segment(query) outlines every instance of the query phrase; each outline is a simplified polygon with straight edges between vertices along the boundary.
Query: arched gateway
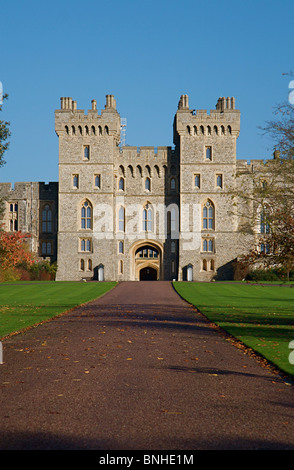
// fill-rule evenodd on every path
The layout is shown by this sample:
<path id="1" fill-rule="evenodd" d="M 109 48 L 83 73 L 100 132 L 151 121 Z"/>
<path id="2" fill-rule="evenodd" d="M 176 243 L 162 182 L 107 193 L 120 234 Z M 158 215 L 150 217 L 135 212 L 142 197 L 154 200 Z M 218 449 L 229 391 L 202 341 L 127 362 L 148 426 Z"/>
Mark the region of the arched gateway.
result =
<path id="1" fill-rule="evenodd" d="M 149 280 L 158 280 L 162 279 L 162 249 L 161 245 L 156 242 L 149 240 L 144 240 L 134 244 L 131 250 L 131 266 L 132 280 L 138 280 L 142 281 Z"/>

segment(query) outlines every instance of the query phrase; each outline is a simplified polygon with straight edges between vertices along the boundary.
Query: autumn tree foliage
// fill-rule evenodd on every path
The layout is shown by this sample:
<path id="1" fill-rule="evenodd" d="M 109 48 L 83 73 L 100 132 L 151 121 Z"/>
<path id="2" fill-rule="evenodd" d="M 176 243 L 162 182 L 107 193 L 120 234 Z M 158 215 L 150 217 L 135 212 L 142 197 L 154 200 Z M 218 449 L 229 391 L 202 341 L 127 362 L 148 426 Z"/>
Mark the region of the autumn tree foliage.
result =
<path id="1" fill-rule="evenodd" d="M 21 265 L 26 266 L 31 266 L 34 262 L 33 256 L 29 249 L 28 245 L 27 240 L 29 236 L 20 232 L 8 233 L 4 231 L 0 231 L 0 267 L 2 271 Z"/>
<path id="2" fill-rule="evenodd" d="M 252 232 L 256 234 L 256 244 L 242 260 L 246 264 L 250 265 L 279 268 L 284 269 L 288 277 L 290 272 L 294 270 L 294 106 L 288 102 L 276 108 L 275 118 L 267 123 L 263 130 L 274 140 L 274 158 L 260 165 L 257 171 L 251 173 L 251 191 L 239 191 L 239 196 L 248 203 L 246 207 L 251 207 L 251 213 L 247 215 L 247 219 L 251 218 L 249 225 Z"/>

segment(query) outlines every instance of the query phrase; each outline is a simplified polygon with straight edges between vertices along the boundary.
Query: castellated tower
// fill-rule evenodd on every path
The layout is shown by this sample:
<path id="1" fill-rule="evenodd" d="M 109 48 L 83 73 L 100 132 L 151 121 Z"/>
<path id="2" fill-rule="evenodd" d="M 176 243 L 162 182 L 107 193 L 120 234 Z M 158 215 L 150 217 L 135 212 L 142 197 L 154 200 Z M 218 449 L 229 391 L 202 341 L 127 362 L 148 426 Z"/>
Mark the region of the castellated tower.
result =
<path id="1" fill-rule="evenodd" d="M 120 124 L 120 117 L 116 109 L 116 103 L 113 95 L 107 95 L 105 108 L 98 114 L 96 101 L 92 99 L 92 106 L 86 115 L 83 110 L 77 109 L 77 103 L 70 98 L 61 98 L 61 109 L 55 111 L 55 129 L 59 139 L 59 206 L 58 265 L 57 280 L 78 280 L 85 276 L 93 275 L 94 268 L 98 269 L 97 264 L 98 258 L 101 265 L 107 265 L 109 279 L 115 279 L 117 274 L 112 271 L 113 266 L 109 262 L 113 255 L 113 244 L 109 236 L 108 230 L 112 231 L 106 222 L 104 229 L 104 236 L 99 240 L 93 236 L 95 221 L 95 210 L 100 207 L 113 208 L 114 202 L 114 182 L 113 177 L 114 163 L 119 154 Z"/>
<path id="2" fill-rule="evenodd" d="M 233 210 L 231 192 L 235 186 L 236 164 L 236 143 L 240 129 L 240 111 L 235 109 L 235 99 L 222 97 L 218 99 L 215 110 L 208 112 L 204 110 L 190 110 L 187 95 L 182 95 L 179 102 L 174 124 L 174 141 L 180 155 L 180 207 L 179 280 L 211 280 L 215 275 L 219 278 L 227 278 L 232 276 L 232 262 L 238 254 L 239 250 L 240 234 L 238 234 L 238 220 Z"/>

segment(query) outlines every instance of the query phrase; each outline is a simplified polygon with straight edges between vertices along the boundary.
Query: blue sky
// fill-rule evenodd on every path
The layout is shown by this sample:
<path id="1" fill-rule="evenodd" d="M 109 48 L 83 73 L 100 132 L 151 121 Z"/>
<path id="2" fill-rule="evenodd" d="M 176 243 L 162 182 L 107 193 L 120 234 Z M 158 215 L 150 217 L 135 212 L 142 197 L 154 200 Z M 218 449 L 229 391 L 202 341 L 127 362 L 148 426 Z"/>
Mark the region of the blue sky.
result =
<path id="1" fill-rule="evenodd" d="M 219 96 L 235 96 L 237 108 L 241 110 L 241 131 L 237 146 L 237 156 L 244 159 L 270 158 L 272 154 L 272 142 L 257 128 L 273 117 L 275 105 L 288 100 L 290 78 L 284 74 L 294 69 L 293 58 L 294 0 L 246 0 L 210 0 L 159 0 L 155 1 L 115 0 L 58 0 L 43 1 L 37 0 L 11 0 L 1 4 L 1 53 L 0 80 L 9 98 L 4 104 L 0 118 L 11 121 L 11 145 L 5 155 L 6 165 L 0 169 L 0 182 L 31 181 L 58 181 L 58 139 L 54 130 L 54 110 L 60 107 L 60 96 L 69 96 L 76 100 L 79 109 L 91 109 L 91 99 L 96 99 L 99 112 L 105 107 L 105 94 L 114 94 L 121 117 L 127 118 L 126 144 L 138 146 L 173 145 L 172 123 L 181 94 L 189 94 L 190 109 L 214 109 Z"/>

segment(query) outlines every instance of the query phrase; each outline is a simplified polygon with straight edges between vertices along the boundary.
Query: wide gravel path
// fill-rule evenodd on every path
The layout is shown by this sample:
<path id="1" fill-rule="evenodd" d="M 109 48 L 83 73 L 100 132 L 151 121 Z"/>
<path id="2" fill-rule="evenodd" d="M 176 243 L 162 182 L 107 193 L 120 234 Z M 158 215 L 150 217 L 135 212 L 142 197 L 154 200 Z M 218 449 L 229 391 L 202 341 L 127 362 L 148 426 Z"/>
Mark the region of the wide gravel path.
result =
<path id="1" fill-rule="evenodd" d="M 233 345 L 198 312 L 178 296 L 169 282 L 123 282 L 99 299 L 53 320 L 3 341 L 4 364 L 0 365 L 0 449 L 78 449 L 133 450 L 276 449 L 294 449 L 294 387 L 281 377 L 264 367 L 255 359 Z"/>

